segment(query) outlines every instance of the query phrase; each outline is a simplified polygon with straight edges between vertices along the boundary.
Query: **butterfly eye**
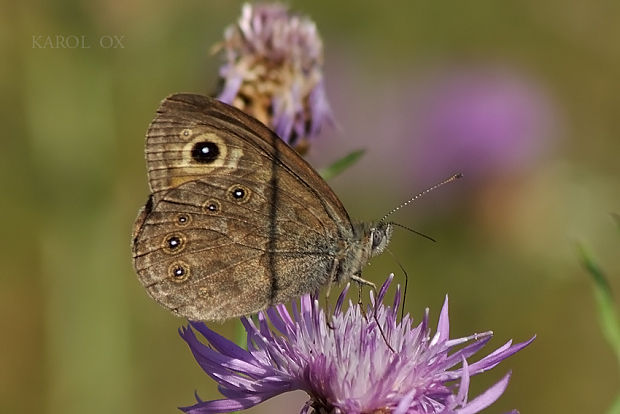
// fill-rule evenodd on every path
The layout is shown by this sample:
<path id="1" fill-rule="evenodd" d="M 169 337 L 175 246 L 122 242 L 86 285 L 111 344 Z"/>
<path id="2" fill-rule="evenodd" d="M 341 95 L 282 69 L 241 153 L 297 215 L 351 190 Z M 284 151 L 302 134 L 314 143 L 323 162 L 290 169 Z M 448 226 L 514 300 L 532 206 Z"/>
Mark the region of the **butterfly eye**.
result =
<path id="1" fill-rule="evenodd" d="M 189 266 L 182 262 L 178 262 L 172 264 L 169 269 L 169 274 L 171 279 L 176 283 L 180 283 L 186 281 L 190 275 Z"/>
<path id="2" fill-rule="evenodd" d="M 183 250 L 185 243 L 184 237 L 178 234 L 174 234 L 172 235 L 168 235 L 164 240 L 164 245 L 165 249 L 168 253 L 172 253 L 176 254 Z"/>
<path id="3" fill-rule="evenodd" d="M 220 153 L 219 147 L 216 143 L 209 141 L 205 141 L 201 142 L 197 142 L 193 147 L 191 153 L 192 157 L 195 161 L 200 163 L 207 164 L 214 162 L 218 157 Z"/>
<path id="4" fill-rule="evenodd" d="M 372 242 L 372 248 L 373 250 L 380 246 L 383 240 L 383 235 L 380 231 L 376 230 L 373 231 Z"/>

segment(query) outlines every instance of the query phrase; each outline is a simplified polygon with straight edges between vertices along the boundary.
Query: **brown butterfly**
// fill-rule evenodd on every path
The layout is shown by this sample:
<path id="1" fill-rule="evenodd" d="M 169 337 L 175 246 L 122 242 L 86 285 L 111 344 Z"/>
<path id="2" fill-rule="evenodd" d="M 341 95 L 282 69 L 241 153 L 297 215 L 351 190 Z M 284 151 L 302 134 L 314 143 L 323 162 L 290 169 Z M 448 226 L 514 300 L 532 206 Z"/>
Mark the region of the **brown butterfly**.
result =
<path id="1" fill-rule="evenodd" d="M 176 314 L 192 320 L 222 320 L 252 313 L 316 290 L 322 286 L 351 279 L 368 284 L 361 277 L 362 269 L 371 257 L 381 253 L 388 243 L 392 232 L 392 223 L 382 221 L 375 223 L 353 223 L 338 197 L 313 168 L 265 125 L 240 110 L 208 97 L 190 94 L 174 94 L 162 102 L 148 130 L 146 140 L 146 157 L 151 195 L 136 219 L 133 235 L 133 262 L 140 281 L 155 300 Z"/>

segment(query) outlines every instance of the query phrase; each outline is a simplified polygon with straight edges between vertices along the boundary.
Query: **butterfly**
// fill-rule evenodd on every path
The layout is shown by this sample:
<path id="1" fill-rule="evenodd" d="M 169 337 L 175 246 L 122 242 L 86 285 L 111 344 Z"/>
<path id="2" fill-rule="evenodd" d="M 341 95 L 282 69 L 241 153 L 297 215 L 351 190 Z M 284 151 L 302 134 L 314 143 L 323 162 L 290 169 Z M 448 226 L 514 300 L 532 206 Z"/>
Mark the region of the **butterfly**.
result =
<path id="1" fill-rule="evenodd" d="M 135 221 L 132 244 L 133 263 L 140 281 L 152 298 L 176 314 L 192 320 L 223 320 L 257 312 L 275 304 L 285 303 L 305 293 L 312 292 L 323 286 L 350 280 L 371 284 L 360 277 L 370 258 L 384 251 L 392 234 L 392 224 L 384 221 L 372 223 L 353 222 L 339 199 L 321 176 L 300 156 L 262 123 L 240 110 L 210 97 L 192 94 L 174 94 L 163 100 L 147 132 L 145 150 L 151 194 Z"/>

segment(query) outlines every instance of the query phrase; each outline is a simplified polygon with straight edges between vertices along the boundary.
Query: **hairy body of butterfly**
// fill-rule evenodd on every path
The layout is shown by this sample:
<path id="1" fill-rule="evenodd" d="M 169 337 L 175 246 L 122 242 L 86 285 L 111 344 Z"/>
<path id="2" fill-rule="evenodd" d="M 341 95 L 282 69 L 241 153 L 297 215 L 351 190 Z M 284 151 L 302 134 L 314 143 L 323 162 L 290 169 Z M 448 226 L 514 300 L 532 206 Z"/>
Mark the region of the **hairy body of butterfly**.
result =
<path id="1" fill-rule="evenodd" d="M 155 300 L 178 315 L 193 320 L 222 320 L 255 312 L 315 290 L 325 284 L 357 278 L 370 257 L 380 253 L 387 246 L 393 228 L 390 223 L 352 223 L 343 205 L 328 185 L 309 164 L 262 123 L 241 111 L 212 98 L 189 94 L 174 94 L 162 102 L 147 132 L 146 157 L 151 195 L 136 219 L 132 241 L 133 262 L 140 281 Z"/>

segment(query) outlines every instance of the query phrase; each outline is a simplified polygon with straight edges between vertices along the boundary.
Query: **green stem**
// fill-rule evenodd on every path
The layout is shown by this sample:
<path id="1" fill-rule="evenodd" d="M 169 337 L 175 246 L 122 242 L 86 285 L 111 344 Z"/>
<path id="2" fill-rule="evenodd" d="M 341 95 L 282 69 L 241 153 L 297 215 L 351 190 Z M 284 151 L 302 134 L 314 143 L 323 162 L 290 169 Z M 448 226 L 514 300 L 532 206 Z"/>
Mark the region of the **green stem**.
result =
<path id="1" fill-rule="evenodd" d="M 615 308 L 612 294 L 610 286 L 604 273 L 592 256 L 590 252 L 580 243 L 578 246 L 584 266 L 591 276 L 594 283 L 594 290 L 599 316 L 599 321 L 603 334 L 615 353 L 619 369 L 620 369 L 620 325 Z"/>
<path id="2" fill-rule="evenodd" d="M 319 171 L 320 175 L 326 180 L 328 180 L 338 175 L 348 168 L 354 164 L 362 157 L 366 150 L 356 150 L 341 158 L 336 161 L 329 166 Z"/>

